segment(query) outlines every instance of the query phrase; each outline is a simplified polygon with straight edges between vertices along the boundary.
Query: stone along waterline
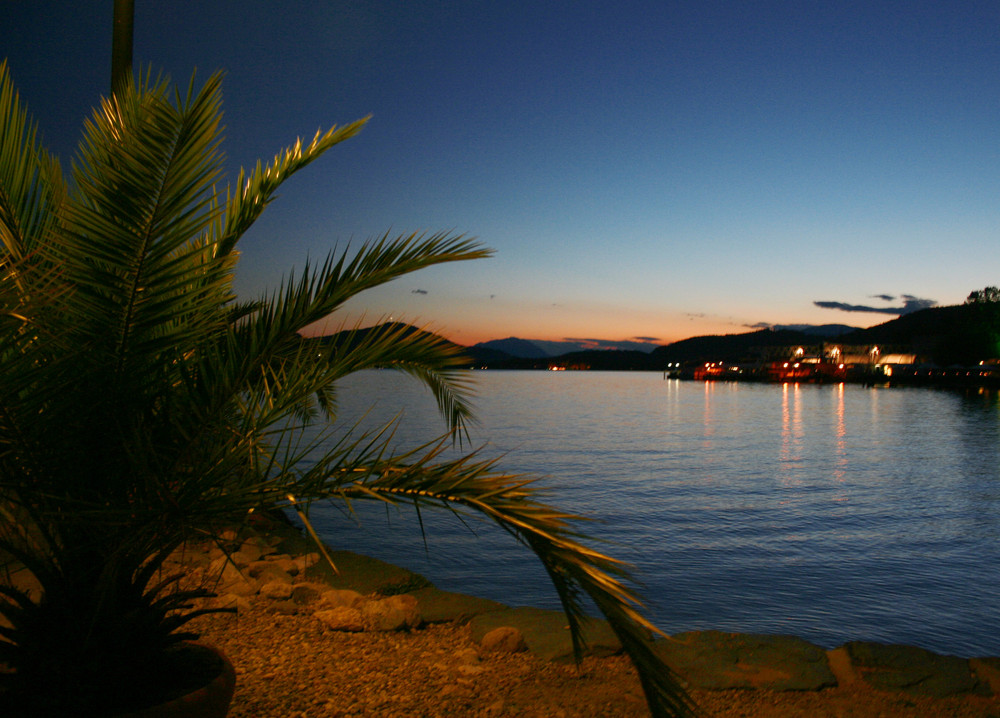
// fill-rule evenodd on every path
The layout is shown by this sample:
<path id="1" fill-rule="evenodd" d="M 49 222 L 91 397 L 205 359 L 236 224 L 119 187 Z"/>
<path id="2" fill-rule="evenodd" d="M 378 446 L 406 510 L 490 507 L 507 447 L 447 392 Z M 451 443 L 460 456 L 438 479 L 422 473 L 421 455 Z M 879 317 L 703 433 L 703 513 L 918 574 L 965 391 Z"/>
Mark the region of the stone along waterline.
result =
<path id="1" fill-rule="evenodd" d="M 653 619 L 668 632 L 705 629 L 797 635 L 829 648 L 853 639 L 914 644 L 940 652 L 971 656 L 1000 653 L 1000 414 L 996 397 L 917 389 L 870 389 L 857 386 L 752 385 L 684 383 L 645 373 L 480 372 L 477 426 L 473 427 L 473 444 L 488 443 L 487 454 L 503 453 L 505 469 L 544 475 L 553 503 L 604 520 L 588 528 L 615 554 L 636 564 Z M 473 521 L 476 537 L 450 515 L 425 515 L 429 550 L 426 554 L 413 513 L 362 506 L 360 529 L 334 508 L 317 514 L 325 538 L 334 545 L 361 550 L 424 574 L 441 587 L 520 605 L 556 608 L 559 603 L 538 563 L 503 531 Z M 370 410 L 364 421 L 369 426 L 404 410 L 398 441 L 411 446 L 443 431 L 430 395 L 408 378 L 389 372 L 370 372 L 350 378 L 340 393 L 341 417 L 348 421 Z"/>

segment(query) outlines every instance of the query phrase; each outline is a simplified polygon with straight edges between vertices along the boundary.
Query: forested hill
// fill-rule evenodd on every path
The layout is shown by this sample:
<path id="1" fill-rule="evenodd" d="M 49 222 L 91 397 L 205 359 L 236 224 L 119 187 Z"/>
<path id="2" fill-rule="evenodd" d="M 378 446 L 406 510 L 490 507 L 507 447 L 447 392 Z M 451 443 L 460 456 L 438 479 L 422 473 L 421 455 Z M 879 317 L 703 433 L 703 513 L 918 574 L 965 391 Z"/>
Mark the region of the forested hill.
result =
<path id="1" fill-rule="evenodd" d="M 656 349 L 650 354 L 658 366 L 666 367 L 668 363 L 684 363 L 708 361 L 738 362 L 744 360 L 761 348 L 808 344 L 822 342 L 823 338 L 796 330 L 776 330 L 765 329 L 760 331 L 738 334 L 701 336 L 682 340 Z"/>
<path id="2" fill-rule="evenodd" d="M 931 308 L 918 311 L 866 329 L 859 329 L 833 337 L 824 337 L 802 331 L 788 330 L 764 330 L 741 334 L 695 337 L 658 348 L 652 353 L 661 367 L 670 362 L 689 362 L 712 361 L 737 362 L 759 357 L 760 349 L 796 345 L 811 346 L 832 341 L 847 346 L 879 345 L 886 352 L 917 354 L 922 359 L 942 366 L 975 364 L 982 360 L 1000 356 L 1000 303 L 994 302 Z"/>
<path id="3" fill-rule="evenodd" d="M 1000 357 L 1000 303 L 989 302 L 930 308 L 918 311 L 870 328 L 857 330 L 840 338 L 844 344 L 861 345 L 870 344 L 883 345 L 893 351 L 908 351 L 919 355 L 941 366 L 975 364 L 984 359 Z"/>

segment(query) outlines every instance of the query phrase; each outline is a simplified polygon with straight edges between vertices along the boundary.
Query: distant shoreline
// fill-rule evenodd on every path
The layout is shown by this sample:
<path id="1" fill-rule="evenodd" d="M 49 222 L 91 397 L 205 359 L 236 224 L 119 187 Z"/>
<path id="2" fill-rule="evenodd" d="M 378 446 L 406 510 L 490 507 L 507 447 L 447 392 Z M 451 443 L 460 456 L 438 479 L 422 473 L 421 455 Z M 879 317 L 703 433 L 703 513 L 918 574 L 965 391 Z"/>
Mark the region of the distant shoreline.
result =
<path id="1" fill-rule="evenodd" d="M 780 380 L 771 380 L 765 375 L 751 371 L 734 371 L 711 377 L 696 377 L 694 368 L 663 369 L 646 367 L 614 368 L 599 366 L 572 366 L 558 367 L 558 358 L 544 362 L 531 359 L 532 365 L 494 365 L 470 366 L 466 368 L 476 371 L 540 371 L 559 372 L 566 371 L 589 372 L 643 372 L 663 375 L 665 379 L 675 379 L 687 381 L 766 383 L 777 384 L 834 384 L 841 383 L 892 388 L 905 387 L 1000 391 L 1000 373 L 992 370 L 982 370 L 976 367 L 938 368 L 917 367 L 912 369 L 895 367 L 891 376 L 873 372 L 856 372 L 840 379 L 815 377 Z"/>

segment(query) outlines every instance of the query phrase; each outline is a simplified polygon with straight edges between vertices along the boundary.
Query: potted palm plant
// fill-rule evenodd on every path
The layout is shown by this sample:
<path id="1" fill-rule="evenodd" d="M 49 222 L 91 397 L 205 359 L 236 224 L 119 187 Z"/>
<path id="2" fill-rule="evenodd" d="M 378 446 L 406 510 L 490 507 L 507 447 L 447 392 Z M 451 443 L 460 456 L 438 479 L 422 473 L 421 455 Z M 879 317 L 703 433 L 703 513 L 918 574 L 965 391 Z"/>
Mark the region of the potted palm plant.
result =
<path id="1" fill-rule="evenodd" d="M 140 709 L 159 693 L 158 678 L 185 673 L 193 660 L 179 648 L 196 633 L 188 630 L 201 590 L 184 590 L 159 571 L 168 553 L 192 537 L 216 536 L 260 510 L 333 498 L 382 500 L 481 513 L 510 531 L 542 560 L 562 600 L 578 649 L 584 593 L 604 612 L 637 666 L 654 716 L 686 715 L 692 704 L 647 641 L 653 627 L 641 616 L 621 563 L 582 544 L 576 518 L 541 502 L 533 485 L 470 452 L 447 458 L 438 445 L 398 455 L 379 434 L 325 443 L 304 428 L 336 421 L 334 391 L 338 378 L 363 368 L 386 367 L 409 373 L 432 389 L 452 437 L 465 430 L 471 389 L 456 346 L 432 334 L 387 321 L 364 330 L 347 325 L 318 350 L 300 330 L 332 314 L 357 293 L 427 266 L 488 256 L 488 250 L 459 235 L 382 236 L 287 277 L 273 294 L 242 303 L 231 289 L 239 241 L 288 177 L 363 128 L 364 120 L 322 132 L 283 151 L 270 163 L 239 174 L 231 190 L 216 190 L 222 180 L 220 75 L 180 93 L 150 74 L 124 82 L 88 121 L 69 178 L 45 150 L 12 86 L 5 64 L 0 66 L 0 550 L 35 580 L 38 589 L 0 585 L 0 699 L 7 715 L 114 715 Z"/>

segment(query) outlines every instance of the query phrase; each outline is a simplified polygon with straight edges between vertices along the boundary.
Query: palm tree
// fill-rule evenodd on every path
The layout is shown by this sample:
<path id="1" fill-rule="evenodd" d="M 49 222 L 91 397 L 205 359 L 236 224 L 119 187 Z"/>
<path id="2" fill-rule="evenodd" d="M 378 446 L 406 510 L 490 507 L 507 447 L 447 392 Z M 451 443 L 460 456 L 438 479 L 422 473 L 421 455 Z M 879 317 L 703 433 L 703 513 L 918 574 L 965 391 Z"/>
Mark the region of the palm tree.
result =
<path id="1" fill-rule="evenodd" d="M 330 129 L 281 152 L 271 163 L 240 172 L 233 187 L 222 192 L 220 75 L 181 94 L 148 74 L 125 83 L 89 119 L 68 182 L 57 161 L 42 148 L 12 86 L 5 64 L 0 64 L 0 546 L 34 573 L 44 590 L 40 596 L 1 586 L 0 658 L 17 672 L 0 676 L 8 707 L 71 692 L 100 694 L 109 681 L 137 684 L 187 632 L 181 628 L 196 614 L 189 601 L 205 592 L 184 592 L 152 578 L 167 553 L 192 535 L 212 535 L 246 520 L 251 511 L 291 505 L 301 509 L 318 499 L 367 499 L 485 514 L 527 545 L 544 564 L 565 607 L 578 655 L 585 593 L 608 618 L 637 667 L 654 716 L 687 715 L 692 704 L 647 640 L 656 629 L 642 617 L 623 564 L 585 545 L 578 518 L 545 504 L 529 479 L 504 473 L 474 452 L 445 455 L 444 446 L 464 432 L 472 389 L 456 347 L 436 335 L 388 322 L 364 330 L 348 325 L 320 347 L 300 334 L 304 327 L 337 312 L 344 302 L 367 289 L 430 265 L 486 257 L 490 252 L 472 240 L 450 234 L 381 236 L 286 277 L 276 291 L 252 302 L 239 302 L 232 289 L 238 243 L 287 178 L 363 128 L 365 120 Z M 391 451 L 388 431 L 306 440 L 304 428 L 336 422 L 335 383 L 348 373 L 377 366 L 407 372 L 432 389 L 449 429 L 443 441 L 401 454 Z"/>
<path id="2" fill-rule="evenodd" d="M 133 33 L 134 21 L 134 0 L 113 0 L 112 48 L 111 65 L 111 93 L 115 92 L 117 86 L 126 82 L 132 70 Z"/>

